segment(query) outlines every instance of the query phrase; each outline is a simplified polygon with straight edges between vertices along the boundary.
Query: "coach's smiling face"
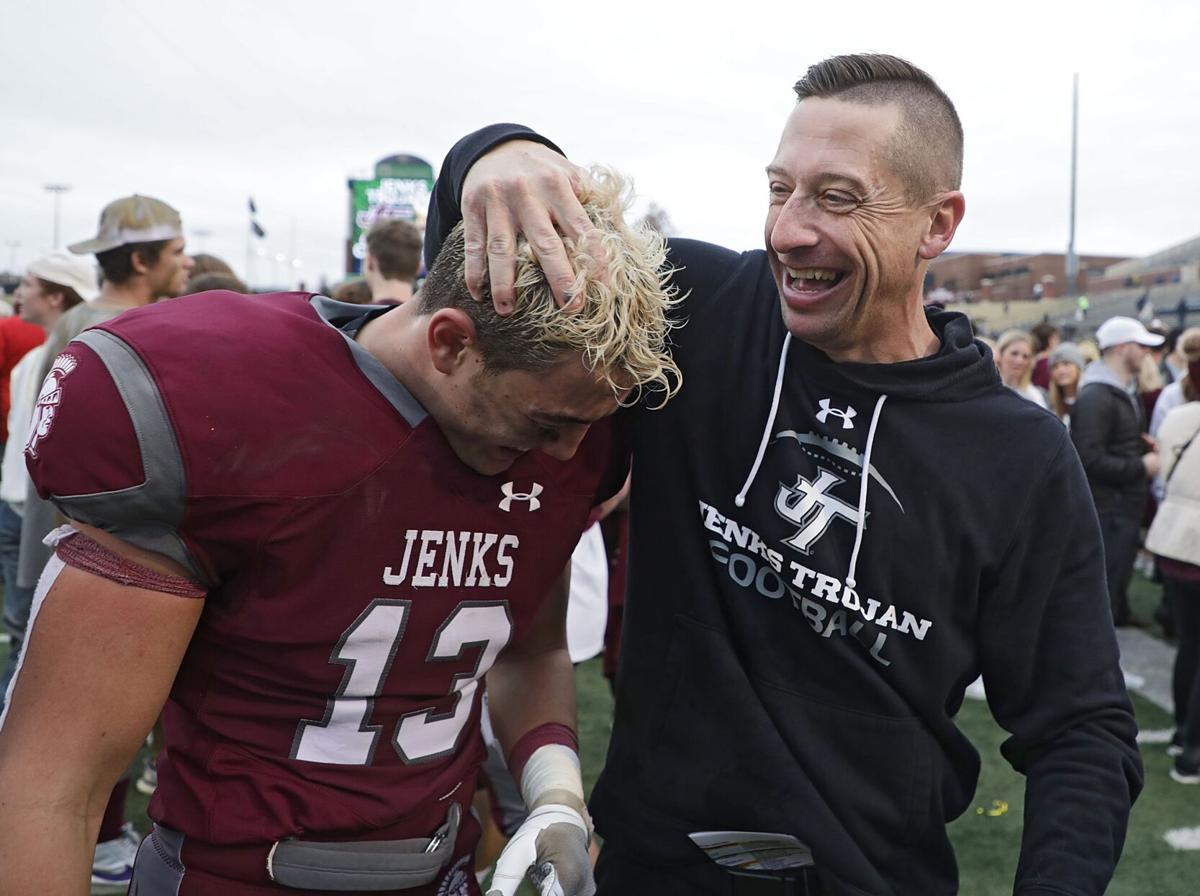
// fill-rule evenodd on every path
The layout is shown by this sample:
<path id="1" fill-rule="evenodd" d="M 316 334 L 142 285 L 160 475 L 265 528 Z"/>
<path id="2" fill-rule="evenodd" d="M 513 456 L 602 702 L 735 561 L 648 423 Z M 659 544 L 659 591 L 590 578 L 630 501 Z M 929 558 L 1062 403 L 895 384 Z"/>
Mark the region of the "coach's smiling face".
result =
<path id="1" fill-rule="evenodd" d="M 894 141 L 898 139 L 902 113 L 898 105 L 871 105 L 811 97 L 799 103 L 787 121 L 777 153 L 767 170 L 770 202 L 765 229 L 766 248 L 781 300 L 781 311 L 788 331 L 838 360 L 891 361 L 913 357 L 912 334 L 920 308 L 924 262 L 945 250 L 962 213 L 961 193 L 940 194 L 931 202 L 914 202 L 908 195 L 904 179 L 892 168 Z"/>

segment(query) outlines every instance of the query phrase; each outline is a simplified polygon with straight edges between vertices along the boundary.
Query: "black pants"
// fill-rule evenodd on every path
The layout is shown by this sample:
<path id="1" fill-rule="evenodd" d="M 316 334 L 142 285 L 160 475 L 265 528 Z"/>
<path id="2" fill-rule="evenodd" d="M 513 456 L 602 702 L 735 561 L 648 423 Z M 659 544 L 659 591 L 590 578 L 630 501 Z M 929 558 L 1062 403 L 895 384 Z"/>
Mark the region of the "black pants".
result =
<path id="1" fill-rule="evenodd" d="M 1173 693 L 1177 731 L 1184 747 L 1189 751 L 1200 750 L 1200 583 L 1184 582 L 1176 580 L 1172 581 L 1175 615 L 1178 628 L 1178 649 L 1173 672 Z"/>
<path id="2" fill-rule="evenodd" d="M 1139 545 L 1140 520 L 1132 517 L 1101 513 L 1099 517 L 1105 556 L 1106 576 L 1114 624 L 1120 626 L 1127 624 L 1130 614 L 1128 589 Z"/>
<path id="3" fill-rule="evenodd" d="M 726 876 L 719 866 L 705 858 L 695 865 L 675 866 L 644 865 L 629 853 L 606 843 L 601 850 L 595 870 L 598 896 L 702 896 L 727 896 L 729 891 Z"/>

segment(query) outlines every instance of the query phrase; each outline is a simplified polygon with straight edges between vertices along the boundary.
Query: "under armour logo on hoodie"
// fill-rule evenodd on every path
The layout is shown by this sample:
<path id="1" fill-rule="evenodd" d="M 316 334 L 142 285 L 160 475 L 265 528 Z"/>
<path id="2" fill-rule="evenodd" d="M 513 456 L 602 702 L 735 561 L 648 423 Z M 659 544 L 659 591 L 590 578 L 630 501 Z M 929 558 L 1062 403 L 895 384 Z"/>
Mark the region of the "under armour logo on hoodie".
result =
<path id="1" fill-rule="evenodd" d="M 842 426 L 843 430 L 853 429 L 854 425 L 852 421 L 857 414 L 856 410 L 852 407 L 848 406 L 845 410 L 833 407 L 830 398 L 823 398 L 819 403 L 822 410 L 817 413 L 817 420 L 823 424 L 827 423 L 828 418 L 831 416 L 839 417 L 842 421 Z"/>

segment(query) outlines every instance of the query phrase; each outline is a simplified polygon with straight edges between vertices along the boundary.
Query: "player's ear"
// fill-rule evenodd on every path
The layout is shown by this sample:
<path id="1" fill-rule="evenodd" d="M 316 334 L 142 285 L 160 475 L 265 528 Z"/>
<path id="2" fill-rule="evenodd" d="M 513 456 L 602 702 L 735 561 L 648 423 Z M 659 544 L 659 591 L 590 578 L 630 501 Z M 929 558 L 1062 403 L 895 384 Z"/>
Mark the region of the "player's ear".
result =
<path id="1" fill-rule="evenodd" d="M 477 353 L 476 330 L 473 321 L 465 312 L 454 308 L 443 308 L 434 312 L 430 317 L 427 332 L 427 344 L 433 365 L 440 373 L 451 375 L 461 366 L 471 361 Z"/>

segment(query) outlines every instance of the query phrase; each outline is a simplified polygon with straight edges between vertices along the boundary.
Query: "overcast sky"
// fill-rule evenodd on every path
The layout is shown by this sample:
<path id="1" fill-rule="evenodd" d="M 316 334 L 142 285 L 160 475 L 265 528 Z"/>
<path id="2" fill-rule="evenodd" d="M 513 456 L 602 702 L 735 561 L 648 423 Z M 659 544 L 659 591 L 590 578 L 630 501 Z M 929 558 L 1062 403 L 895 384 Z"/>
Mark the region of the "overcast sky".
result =
<path id="1" fill-rule="evenodd" d="M 766 2 L 743 0 L 722 4 L 603 0 L 599 3 L 309 0 L 208 0 L 204 3 L 94 0 L 3 0 L 0 20 L 0 269 L 23 265 L 53 242 L 53 201 L 44 184 L 71 185 L 61 199 L 61 243 L 92 236 L 100 209 L 110 199 L 136 191 L 160 197 L 181 210 L 191 249 L 217 253 L 245 273 L 248 195 L 256 199 L 269 258 L 255 263 L 254 284 L 273 280 L 277 252 L 300 259 L 299 274 L 313 286 L 322 274 L 339 280 L 348 222 L 347 177 L 368 175 L 378 157 L 413 152 L 437 166 L 454 139 L 481 125 L 500 120 L 526 122 L 557 141 L 578 162 L 604 162 L 633 176 L 640 195 L 667 209 L 678 233 L 743 249 L 759 247 L 766 202 L 765 167 L 794 98 L 790 87 L 809 65 L 837 52 L 878 51 L 902 55 L 929 71 L 956 103 L 966 131 L 965 189 L 968 211 L 953 248 L 961 250 L 1064 251 L 1068 233 L 1071 73 L 1081 73 L 1077 249 L 1083 254 L 1145 254 L 1200 234 L 1200 5 L 1193 2 L 1047 3 Z"/>

